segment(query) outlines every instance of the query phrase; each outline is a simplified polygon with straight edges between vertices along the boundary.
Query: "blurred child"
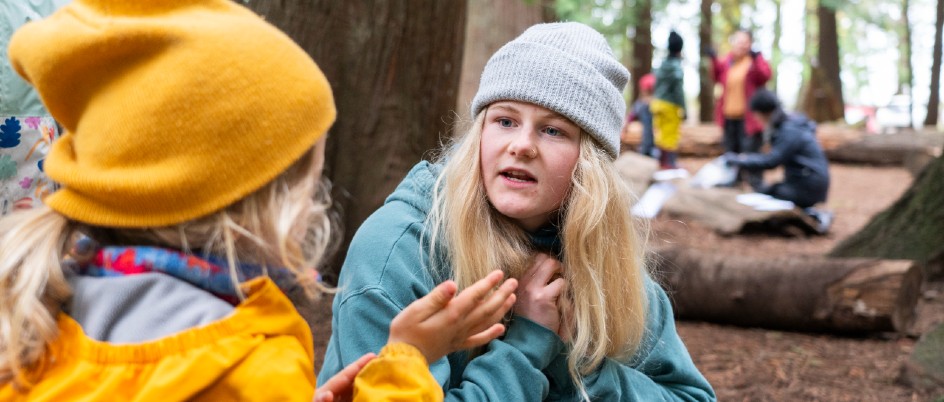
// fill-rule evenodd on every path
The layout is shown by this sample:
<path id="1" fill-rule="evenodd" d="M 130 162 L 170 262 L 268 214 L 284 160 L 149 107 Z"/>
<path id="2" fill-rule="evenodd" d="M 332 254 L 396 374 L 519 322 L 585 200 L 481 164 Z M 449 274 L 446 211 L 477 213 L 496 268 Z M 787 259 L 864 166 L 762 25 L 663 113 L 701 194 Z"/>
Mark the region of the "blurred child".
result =
<path id="1" fill-rule="evenodd" d="M 46 198 L 46 205 L 0 218 L 0 401 L 56 401 L 69 400 L 202 401 L 241 400 L 311 401 L 316 394 L 312 332 L 279 288 L 291 283 L 317 292 L 313 268 L 322 257 L 331 236 L 326 189 L 319 185 L 325 150 L 325 137 L 337 114 L 329 85 L 318 66 L 290 39 L 250 11 L 228 0 L 169 0 L 161 1 L 77 0 L 46 19 L 25 25 L 12 37 L 9 51 L 15 70 L 35 87 L 50 112 L 64 126 L 65 135 L 53 143 L 45 166 L 49 176 L 63 187 Z M 438 400 L 443 391 L 430 374 L 426 364 L 454 350 L 481 345 L 504 331 L 497 321 L 514 302 L 514 280 L 499 286 L 503 276 L 496 271 L 456 296 L 456 284 L 448 281 L 397 315 L 379 358 L 368 352 L 325 383 L 316 400 L 352 397 L 356 400 Z"/>
<path id="2" fill-rule="evenodd" d="M 653 98 L 650 106 L 652 111 L 655 140 L 655 144 L 660 153 L 660 169 L 677 169 L 677 152 L 680 139 L 680 129 L 681 123 L 686 115 L 683 81 L 684 75 L 681 64 L 681 53 L 683 46 L 683 38 L 673 30 L 668 37 L 668 50 L 669 54 L 655 73 L 656 80 Z"/>
<path id="3" fill-rule="evenodd" d="M 650 105 L 655 84 L 655 76 L 651 73 L 644 75 L 638 82 L 640 91 L 638 99 L 633 103 L 628 122 L 639 121 L 643 127 L 641 143 L 638 152 L 646 156 L 657 157 L 657 153 L 654 152 L 653 121 Z"/>

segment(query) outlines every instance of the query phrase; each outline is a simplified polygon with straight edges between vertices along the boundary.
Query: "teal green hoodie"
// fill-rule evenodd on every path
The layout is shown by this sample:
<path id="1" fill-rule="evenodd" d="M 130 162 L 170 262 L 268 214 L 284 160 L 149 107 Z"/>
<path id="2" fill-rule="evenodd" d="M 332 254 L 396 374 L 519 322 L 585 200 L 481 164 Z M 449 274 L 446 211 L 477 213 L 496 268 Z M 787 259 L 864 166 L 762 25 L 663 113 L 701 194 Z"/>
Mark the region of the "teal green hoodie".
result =
<path id="1" fill-rule="evenodd" d="M 431 191 L 441 167 L 423 161 L 414 167 L 380 209 L 370 216 L 355 234 L 339 278 L 339 293 L 334 297 L 332 333 L 318 381 L 322 383 L 364 354 L 379 351 L 387 341 L 390 321 L 409 304 L 427 294 L 440 280 L 428 268 L 424 223 L 431 206 Z M 489 343 L 481 355 L 469 361 L 465 352 L 457 352 L 430 364 L 430 371 L 443 387 L 447 401 L 506 401 L 579 400 L 579 394 L 567 371 L 567 347 L 554 332 L 523 317 L 513 317 L 504 336 Z M 648 283 L 650 309 L 644 342 L 635 357 L 625 362 L 608 359 L 595 371 L 584 378 L 586 388 L 593 401 L 715 401 L 714 391 L 694 365 L 675 328 L 671 306 L 664 291 L 651 279 Z"/>

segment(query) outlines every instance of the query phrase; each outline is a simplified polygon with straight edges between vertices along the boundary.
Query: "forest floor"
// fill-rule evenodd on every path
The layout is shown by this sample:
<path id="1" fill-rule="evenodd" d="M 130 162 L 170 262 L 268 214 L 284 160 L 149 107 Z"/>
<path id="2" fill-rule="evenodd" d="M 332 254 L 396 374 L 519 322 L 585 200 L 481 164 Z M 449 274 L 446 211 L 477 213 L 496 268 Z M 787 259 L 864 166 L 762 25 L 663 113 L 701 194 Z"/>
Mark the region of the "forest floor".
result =
<path id="1" fill-rule="evenodd" d="M 736 327 L 697 322 L 679 321 L 679 332 L 697 365 L 714 387 L 720 401 L 932 401 L 944 399 L 944 390 L 914 390 L 900 381 L 901 371 L 917 339 L 890 334 L 877 334 L 855 338 L 822 334 L 800 333 Z M 827 208 L 837 213 L 829 235 L 800 238 L 758 235 L 721 236 L 697 223 L 660 218 L 653 221 L 653 242 L 668 242 L 711 251 L 760 257 L 808 255 L 821 255 L 829 252 L 835 245 L 865 225 L 872 216 L 894 203 L 913 181 L 912 176 L 901 167 L 876 167 L 833 164 L 830 168 L 832 178 Z M 940 295 L 941 283 L 931 283 L 921 306 L 922 319 L 944 323 L 944 301 Z M 684 157 L 679 163 L 692 173 L 708 160 Z M 767 180 L 782 174 L 774 170 L 766 175 Z"/>
<path id="2" fill-rule="evenodd" d="M 878 334 L 855 338 L 822 334 L 800 333 L 728 326 L 701 322 L 679 321 L 678 329 L 696 364 L 713 386 L 720 401 L 944 401 L 944 390 L 922 391 L 914 390 L 900 381 L 901 370 L 917 339 L 890 334 Z M 651 241 L 673 243 L 701 249 L 755 256 L 820 255 L 827 253 L 840 241 L 864 226 L 872 216 L 890 206 L 911 184 L 913 177 L 902 167 L 874 167 L 833 164 L 831 168 L 832 182 L 827 207 L 837 214 L 830 233 L 825 236 L 791 238 L 779 236 L 752 235 L 722 236 L 696 223 L 662 218 L 653 220 Z M 306 314 L 313 323 L 318 368 L 330 333 L 330 297 L 324 297 L 321 306 Z M 694 173 L 709 159 L 702 158 L 680 158 L 680 166 Z M 937 296 L 937 305 L 928 304 L 932 320 L 944 320 L 944 296 Z M 773 170 L 765 176 L 773 180 L 782 173 Z"/>

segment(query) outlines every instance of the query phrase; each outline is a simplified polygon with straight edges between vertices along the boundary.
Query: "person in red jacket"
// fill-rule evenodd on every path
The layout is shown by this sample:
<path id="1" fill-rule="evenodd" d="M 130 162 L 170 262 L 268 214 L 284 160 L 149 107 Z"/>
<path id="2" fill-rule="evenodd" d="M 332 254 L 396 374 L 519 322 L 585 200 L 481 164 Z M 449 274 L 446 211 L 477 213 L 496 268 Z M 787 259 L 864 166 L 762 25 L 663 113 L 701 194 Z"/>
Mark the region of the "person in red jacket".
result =
<path id="1" fill-rule="evenodd" d="M 731 51 L 724 57 L 719 58 L 710 48 L 707 53 L 711 59 L 713 80 L 723 87 L 722 93 L 715 106 L 716 123 L 723 129 L 723 144 L 726 152 L 741 153 L 745 152 L 758 153 L 763 143 L 762 135 L 763 127 L 752 114 L 748 106 L 748 101 L 758 88 L 762 88 L 771 77 L 771 67 L 760 53 L 752 49 L 752 33 L 747 30 L 739 30 L 731 36 Z M 755 172 L 747 174 L 746 180 L 752 185 L 761 181 L 761 176 Z"/>

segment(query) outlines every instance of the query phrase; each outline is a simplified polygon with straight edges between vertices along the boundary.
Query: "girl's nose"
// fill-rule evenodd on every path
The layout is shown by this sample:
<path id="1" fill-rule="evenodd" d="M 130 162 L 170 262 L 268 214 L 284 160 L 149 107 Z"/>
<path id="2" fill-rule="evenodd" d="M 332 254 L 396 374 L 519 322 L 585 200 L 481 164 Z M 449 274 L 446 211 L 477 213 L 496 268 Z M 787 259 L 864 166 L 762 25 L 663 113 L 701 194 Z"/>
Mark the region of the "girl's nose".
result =
<path id="1" fill-rule="evenodd" d="M 521 158 L 526 158 L 530 159 L 537 156 L 537 150 L 533 130 L 531 130 L 529 126 L 524 126 L 516 135 L 509 146 L 509 152 L 514 156 Z"/>

